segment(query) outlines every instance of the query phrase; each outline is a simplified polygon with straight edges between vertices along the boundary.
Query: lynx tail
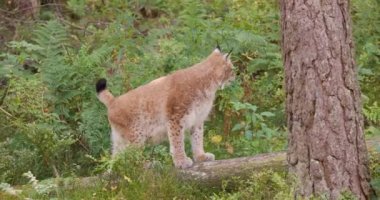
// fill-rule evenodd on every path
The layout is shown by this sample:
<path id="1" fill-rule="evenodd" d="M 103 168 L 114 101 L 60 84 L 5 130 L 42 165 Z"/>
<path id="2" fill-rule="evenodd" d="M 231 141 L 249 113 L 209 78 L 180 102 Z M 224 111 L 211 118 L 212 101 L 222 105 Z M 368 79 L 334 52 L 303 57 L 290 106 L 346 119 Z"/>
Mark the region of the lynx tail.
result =
<path id="1" fill-rule="evenodd" d="M 96 84 L 96 89 L 97 95 L 99 100 L 108 107 L 109 104 L 113 101 L 114 97 L 107 89 L 107 83 L 106 79 L 102 78 L 103 79 L 99 79 Z"/>

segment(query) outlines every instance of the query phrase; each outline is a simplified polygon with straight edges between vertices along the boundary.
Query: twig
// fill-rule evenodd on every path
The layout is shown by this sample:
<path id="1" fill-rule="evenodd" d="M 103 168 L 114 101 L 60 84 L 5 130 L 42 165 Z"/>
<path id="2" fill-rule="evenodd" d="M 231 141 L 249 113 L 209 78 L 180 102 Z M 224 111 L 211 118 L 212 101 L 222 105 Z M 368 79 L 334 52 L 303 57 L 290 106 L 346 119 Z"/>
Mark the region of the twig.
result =
<path id="1" fill-rule="evenodd" d="M 7 96 L 10 85 L 9 83 L 8 86 L 7 86 L 1 99 L 0 100 L 0 105 L 1 107 L 4 102 L 6 96 Z"/>
<path id="2" fill-rule="evenodd" d="M 90 149 L 84 144 L 80 138 L 76 141 L 78 141 L 80 146 L 81 146 L 88 152 L 90 152 Z"/>
<path id="3" fill-rule="evenodd" d="M 60 178 L 59 172 L 58 171 L 55 165 L 56 164 L 52 164 L 53 172 L 56 178 Z"/>
<path id="4" fill-rule="evenodd" d="M 77 29 L 83 30 L 84 32 L 88 32 L 92 34 L 93 34 L 95 33 L 86 29 L 88 28 L 83 27 L 73 24 L 68 21 L 65 20 L 65 19 L 58 17 L 59 20 L 63 23 Z"/>
<path id="5" fill-rule="evenodd" d="M 0 110 L 10 117 L 15 118 L 15 117 L 2 108 L 0 106 Z"/>

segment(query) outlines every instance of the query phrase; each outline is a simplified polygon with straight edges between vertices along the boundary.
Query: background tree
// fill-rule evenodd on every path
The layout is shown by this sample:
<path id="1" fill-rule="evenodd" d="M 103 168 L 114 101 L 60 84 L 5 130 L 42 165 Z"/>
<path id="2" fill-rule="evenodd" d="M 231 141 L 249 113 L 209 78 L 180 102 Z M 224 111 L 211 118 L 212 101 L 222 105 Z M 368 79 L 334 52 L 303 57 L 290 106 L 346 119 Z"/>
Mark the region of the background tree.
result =
<path id="1" fill-rule="evenodd" d="M 367 150 L 363 135 L 363 119 L 361 113 L 361 95 L 358 83 L 353 52 L 353 44 L 348 0 L 311 1 L 281 0 L 281 19 L 283 55 L 285 70 L 286 104 L 287 121 L 289 137 L 288 162 L 290 166 L 290 170 L 296 174 L 300 182 L 299 194 L 306 197 L 312 194 L 328 194 L 330 199 L 337 199 L 343 191 L 348 190 L 361 199 L 368 199 L 370 192 Z"/>

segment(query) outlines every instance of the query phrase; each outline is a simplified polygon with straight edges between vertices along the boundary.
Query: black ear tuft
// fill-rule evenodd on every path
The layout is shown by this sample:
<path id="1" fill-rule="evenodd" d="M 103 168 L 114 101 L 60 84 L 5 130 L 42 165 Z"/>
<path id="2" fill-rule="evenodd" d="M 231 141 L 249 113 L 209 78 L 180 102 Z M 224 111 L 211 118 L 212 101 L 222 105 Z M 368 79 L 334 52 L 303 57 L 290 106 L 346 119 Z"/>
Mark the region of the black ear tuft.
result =
<path id="1" fill-rule="evenodd" d="M 229 56 L 232 52 L 233 50 L 233 49 L 232 47 L 231 49 L 228 53 Z"/>
<path id="2" fill-rule="evenodd" d="M 107 83 L 106 79 L 102 78 L 103 79 L 99 79 L 96 84 L 96 92 L 99 93 L 104 90 L 106 89 Z"/>
<path id="3" fill-rule="evenodd" d="M 227 54 L 226 59 L 229 58 L 233 50 L 233 47 Z"/>
<path id="4" fill-rule="evenodd" d="M 221 50 L 218 40 L 217 43 L 216 49 L 218 49 L 221 53 Z"/>

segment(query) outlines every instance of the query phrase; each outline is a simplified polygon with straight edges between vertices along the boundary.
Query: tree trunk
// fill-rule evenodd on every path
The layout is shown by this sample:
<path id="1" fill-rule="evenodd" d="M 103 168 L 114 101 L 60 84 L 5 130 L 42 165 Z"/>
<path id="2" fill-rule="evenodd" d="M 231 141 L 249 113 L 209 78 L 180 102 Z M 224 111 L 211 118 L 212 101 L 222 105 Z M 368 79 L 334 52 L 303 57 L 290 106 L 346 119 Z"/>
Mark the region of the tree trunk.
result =
<path id="1" fill-rule="evenodd" d="M 327 194 L 330 199 L 337 199 L 342 191 L 350 191 L 360 199 L 368 199 L 370 194 L 368 159 L 367 151 L 363 133 L 363 119 L 361 113 L 361 95 L 357 80 L 353 51 L 353 45 L 348 0 L 303 1 L 295 0 L 281 0 L 281 12 L 282 45 L 285 73 L 287 123 L 289 132 L 289 144 L 287 158 L 291 172 L 297 176 L 300 182 L 298 194 L 304 197 L 308 197 L 312 194 Z"/>

